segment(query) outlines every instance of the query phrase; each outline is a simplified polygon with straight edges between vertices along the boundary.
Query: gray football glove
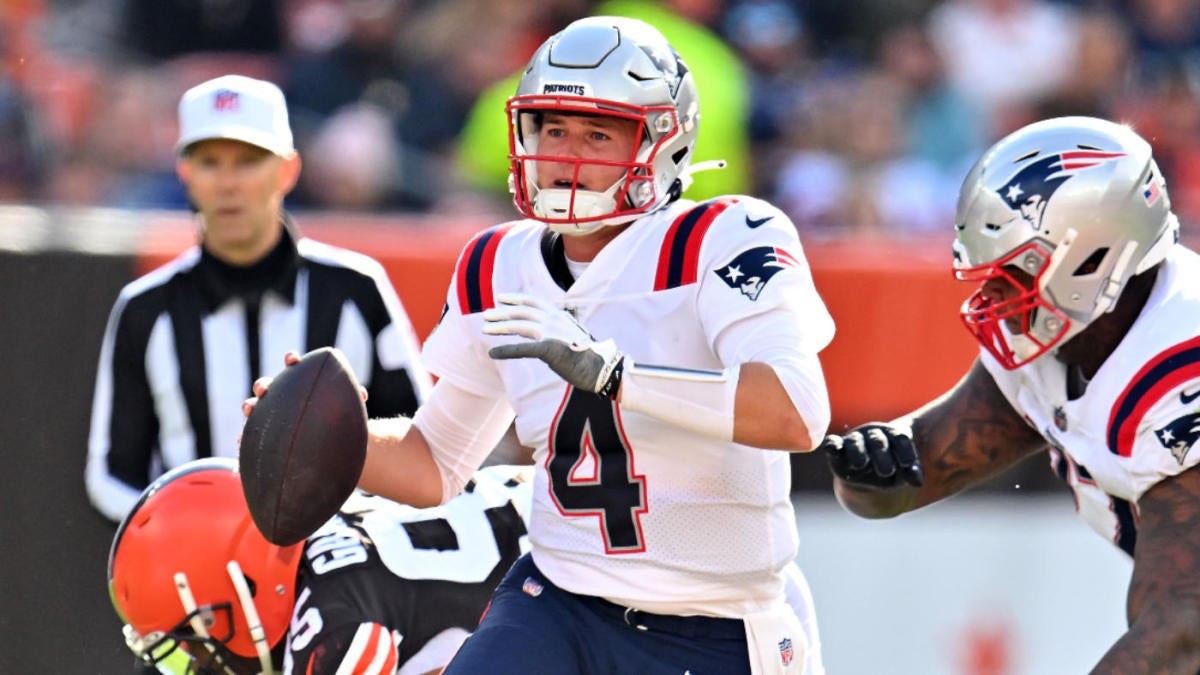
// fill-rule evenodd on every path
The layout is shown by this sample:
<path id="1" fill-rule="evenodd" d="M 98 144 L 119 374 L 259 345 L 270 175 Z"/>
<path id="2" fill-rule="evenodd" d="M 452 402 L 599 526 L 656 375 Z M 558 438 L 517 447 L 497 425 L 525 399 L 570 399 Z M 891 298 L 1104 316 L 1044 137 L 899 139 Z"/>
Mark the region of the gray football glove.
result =
<path id="1" fill-rule="evenodd" d="M 529 340 L 496 346 L 489 349 L 489 357 L 496 359 L 536 358 L 541 360 L 567 382 L 577 388 L 609 397 L 615 397 L 619 388 L 624 356 L 612 340 L 597 341 L 576 320 L 571 313 L 533 296 L 521 294 L 500 294 L 496 296 L 497 306 L 483 312 L 484 325 L 483 332 L 492 335 L 517 335 Z"/>

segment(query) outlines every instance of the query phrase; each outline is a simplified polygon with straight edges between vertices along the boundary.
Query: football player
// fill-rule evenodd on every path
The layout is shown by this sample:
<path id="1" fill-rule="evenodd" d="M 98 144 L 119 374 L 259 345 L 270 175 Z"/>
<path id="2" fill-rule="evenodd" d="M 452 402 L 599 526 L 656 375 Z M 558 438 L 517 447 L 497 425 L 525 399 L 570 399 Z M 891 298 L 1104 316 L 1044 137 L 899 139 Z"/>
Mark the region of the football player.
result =
<path id="1" fill-rule="evenodd" d="M 496 584 L 527 546 L 525 519 L 530 503 L 530 467 L 494 466 L 477 471 L 460 495 L 439 508 L 417 509 L 356 491 L 336 516 L 305 541 L 285 548 L 269 544 L 252 524 L 234 459 L 197 459 L 169 472 L 147 488 L 114 537 L 108 567 L 110 595 L 124 626 L 125 640 L 140 662 L 168 673 L 410 675 L 439 672 L 478 621 Z"/>
<path id="2" fill-rule="evenodd" d="M 1178 243 L 1179 226 L 1149 144 L 1129 127 L 1095 118 L 1071 117 L 1040 121 L 1014 132 L 987 151 L 964 180 L 958 203 L 953 261 L 956 278 L 980 284 L 962 307 L 962 319 L 981 345 L 980 356 L 961 381 L 944 395 L 899 420 L 865 425 L 822 442 L 834 474 L 837 497 L 848 510 L 866 517 L 888 517 L 929 504 L 989 479 L 1021 460 L 1048 448 L 1051 466 L 1073 489 L 1078 513 L 1101 535 L 1127 553 L 1135 563 L 1126 606 L 1129 629 L 1103 657 L 1093 673 L 1196 673 L 1200 668 L 1200 533 L 1195 524 L 1200 495 L 1200 450 L 1193 454 L 1200 430 L 1200 256 Z"/>
<path id="3" fill-rule="evenodd" d="M 422 358 L 440 379 L 413 420 L 373 420 L 361 488 L 407 503 L 430 506 L 453 499 L 513 421 L 521 444 L 534 449 L 534 502 L 530 528 L 531 554 L 520 559 L 501 583 L 480 625 L 447 668 L 447 675 L 554 673 L 821 673 L 811 602 L 788 603 L 785 586 L 797 548 L 788 453 L 813 450 L 829 423 L 829 402 L 817 353 L 833 338 L 833 322 L 816 291 L 795 227 L 778 208 L 749 196 L 727 196 L 698 203 L 682 198 L 697 167 L 691 163 L 701 106 L 688 65 L 656 29 L 640 21 L 606 16 L 578 20 L 547 40 L 532 58 L 509 105 L 512 191 L 520 219 L 484 231 L 466 246 L 458 261 L 443 318 L 426 343 Z"/>

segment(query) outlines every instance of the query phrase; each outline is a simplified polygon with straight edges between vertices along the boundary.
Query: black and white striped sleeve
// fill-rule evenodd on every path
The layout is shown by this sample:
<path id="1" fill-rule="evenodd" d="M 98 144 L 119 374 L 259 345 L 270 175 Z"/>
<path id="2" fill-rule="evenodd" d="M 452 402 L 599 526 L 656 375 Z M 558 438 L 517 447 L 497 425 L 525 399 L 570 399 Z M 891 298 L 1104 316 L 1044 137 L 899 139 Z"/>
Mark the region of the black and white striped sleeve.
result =
<path id="1" fill-rule="evenodd" d="M 89 498 L 96 509 L 114 522 L 122 519 L 149 483 L 151 462 L 158 442 L 158 422 L 151 388 L 145 369 L 145 349 L 151 330 L 161 311 L 153 295 L 135 294 L 132 287 L 127 287 L 116 302 L 110 315 L 102 344 L 97 372 L 91 419 L 85 482 Z"/>

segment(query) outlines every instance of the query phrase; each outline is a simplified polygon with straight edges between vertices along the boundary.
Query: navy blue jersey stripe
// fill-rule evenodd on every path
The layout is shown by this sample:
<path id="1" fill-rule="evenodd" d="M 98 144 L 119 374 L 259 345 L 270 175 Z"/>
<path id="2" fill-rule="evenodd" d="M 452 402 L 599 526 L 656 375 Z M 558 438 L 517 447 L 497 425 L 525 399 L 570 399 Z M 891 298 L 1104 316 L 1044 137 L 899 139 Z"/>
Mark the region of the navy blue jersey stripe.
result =
<path id="1" fill-rule="evenodd" d="M 687 245 L 693 231 L 703 215 L 713 204 L 705 203 L 696 207 L 685 216 L 676 230 L 670 245 L 670 254 L 668 265 L 666 288 L 673 288 L 681 285 L 686 259 Z"/>
<path id="2" fill-rule="evenodd" d="M 466 314 L 478 313 L 494 305 L 491 277 L 495 262 L 495 251 L 499 244 L 499 240 L 512 228 L 510 224 L 491 228 L 481 233 L 468 245 L 460 259 L 460 268 L 457 274 L 457 292 L 461 313 Z"/>
<path id="3" fill-rule="evenodd" d="M 1175 346 L 1156 357 L 1134 379 L 1118 399 L 1108 425 L 1107 442 L 1110 452 L 1128 457 L 1132 453 L 1133 437 L 1137 426 L 1150 407 L 1159 401 L 1166 392 L 1194 377 L 1200 372 L 1200 338 Z"/>
<path id="4" fill-rule="evenodd" d="M 1112 509 L 1117 521 L 1117 527 L 1114 542 L 1120 548 L 1132 557 L 1135 551 L 1137 536 L 1137 527 L 1132 505 L 1128 501 L 1115 497 L 1111 497 Z"/>
<path id="5" fill-rule="evenodd" d="M 467 303 L 464 314 L 475 313 L 483 310 L 482 294 L 480 286 L 480 270 L 485 249 L 489 240 L 495 235 L 495 231 L 488 231 L 481 236 L 474 245 L 468 258 L 467 265 L 464 275 L 464 281 Z"/>

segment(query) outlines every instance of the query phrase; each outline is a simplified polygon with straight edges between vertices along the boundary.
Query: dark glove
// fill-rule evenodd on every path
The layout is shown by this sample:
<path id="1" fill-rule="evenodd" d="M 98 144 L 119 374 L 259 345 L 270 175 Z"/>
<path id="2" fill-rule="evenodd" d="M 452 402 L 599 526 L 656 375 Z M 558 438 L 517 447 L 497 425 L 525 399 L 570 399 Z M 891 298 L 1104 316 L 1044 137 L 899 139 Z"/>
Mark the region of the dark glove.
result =
<path id="1" fill-rule="evenodd" d="M 832 473 L 846 482 L 854 485 L 881 488 L 894 487 L 902 482 L 918 487 L 924 484 L 923 469 L 909 430 L 882 423 L 869 423 L 855 428 L 843 436 L 827 435 L 818 448 L 824 451 Z"/>

